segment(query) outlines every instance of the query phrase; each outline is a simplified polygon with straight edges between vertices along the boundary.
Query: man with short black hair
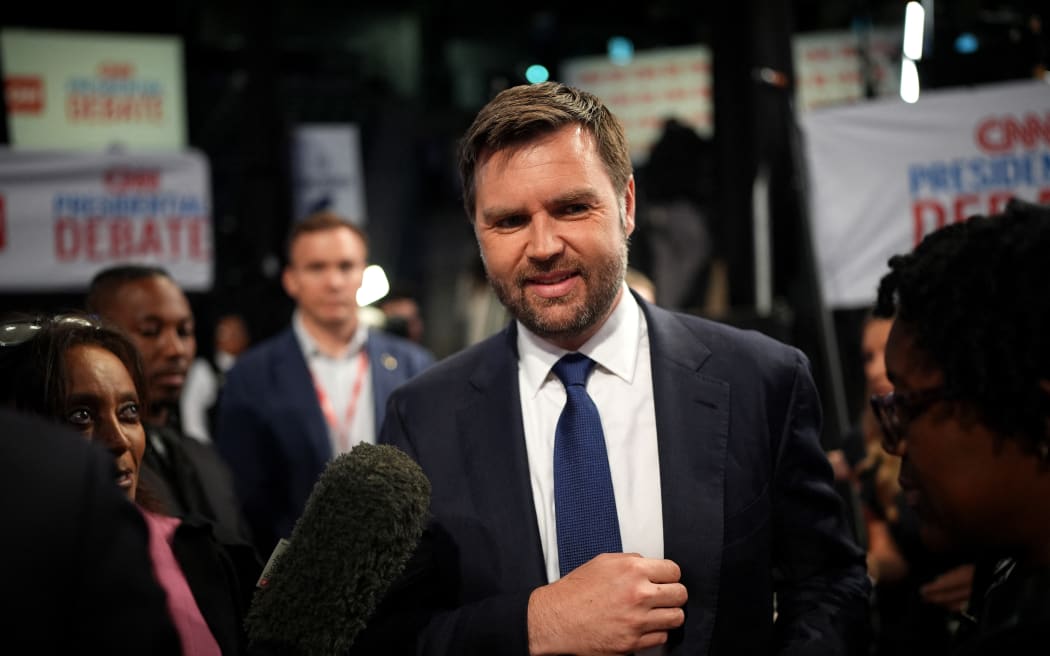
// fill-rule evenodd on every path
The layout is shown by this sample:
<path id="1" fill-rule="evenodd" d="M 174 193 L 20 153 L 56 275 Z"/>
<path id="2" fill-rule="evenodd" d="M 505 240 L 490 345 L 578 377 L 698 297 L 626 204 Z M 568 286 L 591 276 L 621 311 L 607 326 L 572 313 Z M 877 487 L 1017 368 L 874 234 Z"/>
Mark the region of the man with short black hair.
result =
<path id="1" fill-rule="evenodd" d="M 144 462 L 144 481 L 174 516 L 198 515 L 214 523 L 216 538 L 225 543 L 250 542 L 249 530 L 241 513 L 229 469 L 213 447 L 186 436 L 179 425 L 179 402 L 188 369 L 196 353 L 193 312 L 183 291 L 163 268 L 139 265 L 120 265 L 103 270 L 92 279 L 86 299 L 87 310 L 126 333 L 142 357 L 148 392 L 148 415 L 143 418 L 149 443 Z"/>

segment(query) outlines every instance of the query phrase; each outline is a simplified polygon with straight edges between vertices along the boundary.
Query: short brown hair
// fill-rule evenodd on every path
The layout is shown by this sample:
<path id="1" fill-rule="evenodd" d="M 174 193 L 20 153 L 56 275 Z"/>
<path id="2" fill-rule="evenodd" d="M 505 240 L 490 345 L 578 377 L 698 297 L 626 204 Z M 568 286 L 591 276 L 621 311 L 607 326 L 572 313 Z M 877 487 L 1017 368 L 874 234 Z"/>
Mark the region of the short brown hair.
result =
<path id="1" fill-rule="evenodd" d="M 343 228 L 347 229 L 362 240 L 367 254 L 368 240 L 363 230 L 344 217 L 330 210 L 324 210 L 310 215 L 299 221 L 294 222 L 287 238 L 285 251 L 288 265 L 291 263 L 291 255 L 294 244 L 302 235 Z"/>
<path id="2" fill-rule="evenodd" d="M 633 172 L 625 134 L 621 123 L 597 97 L 587 92 L 557 82 L 547 82 L 539 84 L 517 86 L 502 91 L 480 111 L 461 142 L 459 160 L 464 206 L 469 219 L 473 223 L 476 198 L 475 175 L 479 159 L 489 153 L 526 143 L 571 124 L 580 124 L 590 132 L 595 140 L 597 150 L 606 168 L 616 192 L 622 194 Z"/>

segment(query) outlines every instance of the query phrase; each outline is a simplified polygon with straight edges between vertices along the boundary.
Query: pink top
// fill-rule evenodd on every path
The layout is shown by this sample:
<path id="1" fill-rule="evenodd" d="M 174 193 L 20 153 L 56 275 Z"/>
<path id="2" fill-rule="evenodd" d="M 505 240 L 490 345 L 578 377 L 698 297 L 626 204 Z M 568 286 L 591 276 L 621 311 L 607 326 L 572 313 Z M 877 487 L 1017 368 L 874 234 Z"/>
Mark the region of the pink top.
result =
<path id="1" fill-rule="evenodd" d="M 221 656 L 221 651 L 202 615 L 171 547 L 174 534 L 181 521 L 177 518 L 159 515 L 140 508 L 149 530 L 149 549 L 155 576 L 166 593 L 169 613 L 181 641 L 183 654 L 187 656 Z"/>

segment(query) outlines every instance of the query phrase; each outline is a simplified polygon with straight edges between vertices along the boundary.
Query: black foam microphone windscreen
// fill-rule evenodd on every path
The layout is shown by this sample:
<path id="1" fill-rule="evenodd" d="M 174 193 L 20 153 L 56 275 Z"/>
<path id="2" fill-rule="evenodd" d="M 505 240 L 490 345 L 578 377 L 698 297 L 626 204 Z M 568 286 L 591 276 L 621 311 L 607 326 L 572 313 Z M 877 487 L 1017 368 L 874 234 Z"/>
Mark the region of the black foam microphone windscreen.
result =
<path id="1" fill-rule="evenodd" d="M 256 592 L 245 623 L 253 648 L 285 654 L 336 654 L 346 652 L 368 620 L 385 591 L 403 569 L 416 548 L 423 531 L 430 499 L 430 485 L 419 466 L 406 454 L 392 446 L 361 444 L 332 461 L 320 476 L 293 531 L 285 551 L 268 566 L 264 582 Z"/>

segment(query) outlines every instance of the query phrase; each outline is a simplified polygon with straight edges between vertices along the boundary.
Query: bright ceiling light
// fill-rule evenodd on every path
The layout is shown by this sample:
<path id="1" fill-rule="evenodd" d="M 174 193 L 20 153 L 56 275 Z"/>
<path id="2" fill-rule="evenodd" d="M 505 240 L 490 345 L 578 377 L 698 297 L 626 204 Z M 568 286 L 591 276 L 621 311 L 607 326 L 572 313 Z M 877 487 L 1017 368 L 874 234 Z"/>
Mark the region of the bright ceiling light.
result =
<path id="1" fill-rule="evenodd" d="M 908 103 L 915 103 L 919 99 L 920 93 L 920 86 L 918 72 L 915 62 L 908 59 L 902 59 L 900 91 L 900 96 L 902 100 Z"/>
<path id="2" fill-rule="evenodd" d="M 905 57 L 914 61 L 922 59 L 924 37 L 925 15 L 925 10 L 919 2 L 907 2 L 905 13 L 905 18 L 903 42 L 903 53 Z"/>
<path id="3" fill-rule="evenodd" d="M 390 287 L 387 277 L 383 269 L 378 265 L 370 265 L 363 271 L 362 283 L 356 294 L 356 299 L 359 306 L 367 306 L 379 300 L 388 294 Z"/>

